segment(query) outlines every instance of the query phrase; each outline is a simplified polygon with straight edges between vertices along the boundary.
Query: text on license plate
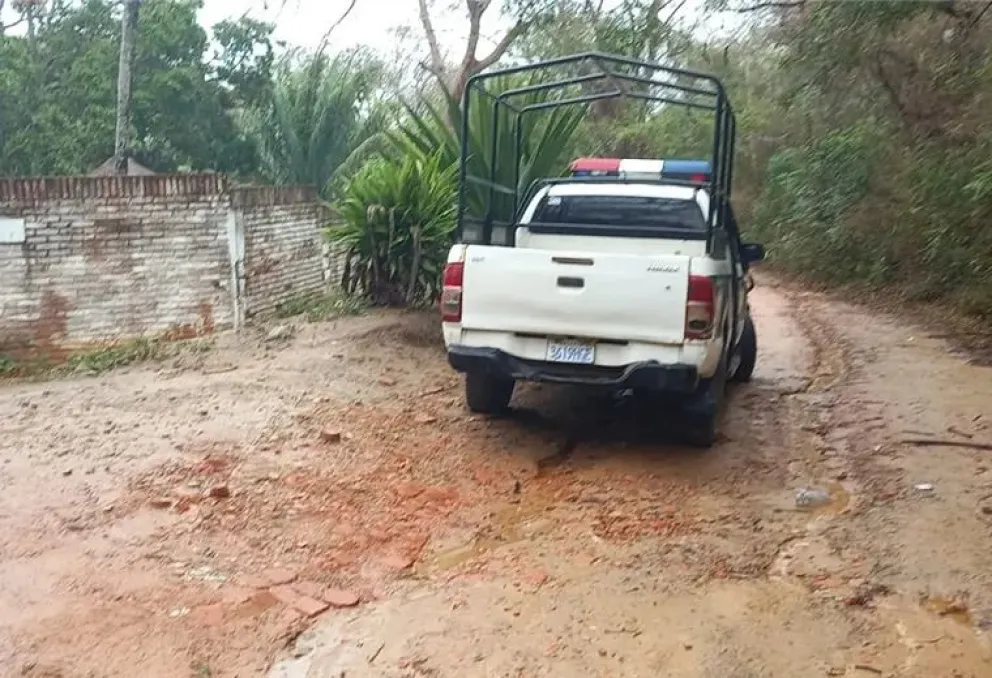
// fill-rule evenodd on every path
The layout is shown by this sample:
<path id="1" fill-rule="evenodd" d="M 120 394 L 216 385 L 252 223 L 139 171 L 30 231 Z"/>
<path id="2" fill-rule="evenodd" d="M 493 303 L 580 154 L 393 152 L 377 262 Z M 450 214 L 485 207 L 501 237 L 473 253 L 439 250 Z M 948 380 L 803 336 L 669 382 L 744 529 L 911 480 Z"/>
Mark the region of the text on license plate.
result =
<path id="1" fill-rule="evenodd" d="M 561 363 L 584 364 L 593 364 L 595 361 L 595 347 L 593 344 L 570 342 L 561 342 L 549 341 L 547 349 L 547 361 Z"/>

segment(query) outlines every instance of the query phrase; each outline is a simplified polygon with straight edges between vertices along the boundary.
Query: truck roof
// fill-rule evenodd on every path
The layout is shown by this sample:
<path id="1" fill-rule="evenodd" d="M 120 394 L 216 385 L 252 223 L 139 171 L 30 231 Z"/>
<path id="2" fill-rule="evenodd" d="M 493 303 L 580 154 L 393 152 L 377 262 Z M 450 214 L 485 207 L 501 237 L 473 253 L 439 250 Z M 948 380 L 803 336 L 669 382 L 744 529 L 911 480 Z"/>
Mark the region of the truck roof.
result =
<path id="1" fill-rule="evenodd" d="M 645 197 L 654 197 L 691 200 L 698 194 L 702 194 L 708 199 L 708 195 L 705 190 L 687 186 L 652 183 L 627 182 L 623 183 L 603 182 L 594 183 L 570 183 L 552 184 L 548 187 L 547 195 L 562 196 L 587 195 Z M 540 195 L 545 194 L 541 190 Z"/>

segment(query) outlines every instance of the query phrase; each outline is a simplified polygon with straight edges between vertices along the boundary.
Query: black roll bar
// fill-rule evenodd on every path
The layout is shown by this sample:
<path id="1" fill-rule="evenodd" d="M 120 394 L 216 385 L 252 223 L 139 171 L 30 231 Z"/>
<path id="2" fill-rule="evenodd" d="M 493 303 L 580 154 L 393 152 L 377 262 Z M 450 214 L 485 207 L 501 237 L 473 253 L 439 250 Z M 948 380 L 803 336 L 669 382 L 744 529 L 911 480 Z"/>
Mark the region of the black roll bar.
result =
<path id="1" fill-rule="evenodd" d="M 627 57 L 596 52 L 588 52 L 530 64 L 482 72 L 469 78 L 462 100 L 461 138 L 458 205 L 458 236 L 462 236 L 466 207 L 466 190 L 469 183 L 488 186 L 489 194 L 483 226 L 483 242 L 491 242 L 495 194 L 513 195 L 512 218 L 516 219 L 520 204 L 520 167 L 522 159 L 523 120 L 530 113 L 612 99 L 624 98 L 711 111 L 715 112 L 710 181 L 706 185 L 711 195 L 707 226 L 707 246 L 712 245 L 712 230 L 716 223 L 725 223 L 731 193 L 736 126 L 735 117 L 721 82 L 712 75 Z M 491 127 L 489 176 L 485 178 L 470 176 L 468 172 L 469 148 L 469 118 L 472 92 L 480 93 L 491 101 L 494 111 Z M 523 73 L 541 74 L 560 67 L 589 65 L 599 68 L 598 72 L 517 87 L 495 94 L 484 86 L 490 80 Z M 515 157 L 512 188 L 496 182 L 500 128 L 498 110 L 503 106 L 514 117 L 514 143 Z M 571 86 L 591 83 L 605 79 L 614 87 L 606 91 L 562 98 L 521 107 L 514 105 L 510 100 L 527 94 L 566 90 Z M 654 78 L 615 70 L 627 67 L 650 72 Z M 647 91 L 628 91 L 624 84 L 637 84 Z M 657 88 L 664 92 L 656 94 L 651 91 Z M 532 184 L 524 195 L 531 195 Z"/>

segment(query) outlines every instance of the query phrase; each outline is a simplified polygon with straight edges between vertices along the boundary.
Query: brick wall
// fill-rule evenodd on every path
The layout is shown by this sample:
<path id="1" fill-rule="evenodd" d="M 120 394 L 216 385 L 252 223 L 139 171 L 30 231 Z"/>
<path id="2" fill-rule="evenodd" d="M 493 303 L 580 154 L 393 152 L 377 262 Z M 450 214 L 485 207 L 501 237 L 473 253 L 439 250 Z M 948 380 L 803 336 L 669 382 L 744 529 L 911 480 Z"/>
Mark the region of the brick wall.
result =
<path id="1" fill-rule="evenodd" d="M 316 227 L 321 213 L 313 191 L 299 188 L 252 188 L 236 190 L 232 201 L 244 232 L 245 316 L 249 317 L 272 312 L 281 303 L 293 297 L 317 293 L 324 288 L 322 237 Z"/>
<path id="2" fill-rule="evenodd" d="M 224 177 L 213 175 L 176 176 L 0 179 L 0 353 L 17 357 L 39 354 L 59 356 L 79 346 L 141 335 L 192 336 L 231 326 L 247 315 L 265 312 L 287 297 L 318 291 L 324 285 L 318 214 L 313 190 L 294 188 L 230 189 Z"/>

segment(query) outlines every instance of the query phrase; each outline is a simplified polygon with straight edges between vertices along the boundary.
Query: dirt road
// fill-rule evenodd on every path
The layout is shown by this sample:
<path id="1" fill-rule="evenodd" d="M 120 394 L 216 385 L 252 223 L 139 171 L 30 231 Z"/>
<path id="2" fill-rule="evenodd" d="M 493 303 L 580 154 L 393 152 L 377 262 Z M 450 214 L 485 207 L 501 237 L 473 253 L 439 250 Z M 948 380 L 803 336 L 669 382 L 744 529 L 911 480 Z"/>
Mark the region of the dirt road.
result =
<path id="1" fill-rule="evenodd" d="M 723 441 L 708 452 L 687 449 L 665 440 L 666 422 L 631 405 L 549 388 L 523 387 L 508 420 L 484 421 L 464 412 L 459 380 L 446 368 L 433 317 L 387 314 L 303 326 L 293 339 L 277 345 L 255 337 L 222 337 L 209 353 L 103 376 L 0 387 L 0 675 L 72 678 L 114 676 L 172 677 L 645 676 L 745 678 L 811 676 L 990 677 L 992 669 L 992 370 L 972 365 L 922 330 L 828 299 L 765 285 L 754 293 L 761 354 L 755 382 L 732 393 Z M 800 489 L 810 488 L 807 508 L 795 504 Z"/>

